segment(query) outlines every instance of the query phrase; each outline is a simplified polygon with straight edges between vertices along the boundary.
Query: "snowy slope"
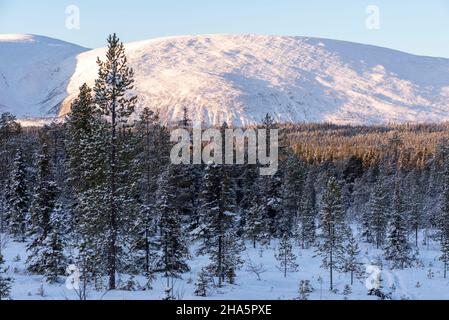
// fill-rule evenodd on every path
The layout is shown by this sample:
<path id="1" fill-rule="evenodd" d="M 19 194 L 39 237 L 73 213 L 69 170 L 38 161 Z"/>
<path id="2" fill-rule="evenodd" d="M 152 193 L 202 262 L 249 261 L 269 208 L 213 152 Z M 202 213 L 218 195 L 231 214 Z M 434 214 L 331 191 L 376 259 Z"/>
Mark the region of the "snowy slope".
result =
<path id="1" fill-rule="evenodd" d="M 245 35 L 206 35 L 165 38 L 127 44 L 126 48 L 129 61 L 136 73 L 136 92 L 139 96 L 139 110 L 145 106 L 160 110 L 163 120 L 170 122 L 180 119 L 183 106 L 191 109 L 194 119 L 217 125 L 225 120 L 236 125 L 256 123 L 268 112 L 281 121 L 329 121 L 340 123 L 420 122 L 449 120 L 449 59 L 420 57 L 388 49 L 340 41 L 313 38 Z M 70 57 L 56 67 L 49 68 L 50 73 L 34 72 L 28 77 L 29 81 L 45 88 L 29 106 L 29 114 L 42 115 L 55 107 L 67 90 L 67 97 L 61 105 L 59 115 L 68 113 L 70 102 L 84 81 L 92 85 L 96 76 L 96 56 L 104 57 L 105 49 L 96 49 Z M 10 97 L 11 108 L 18 108 Z M 0 104 L 5 104 L 3 94 L 0 98 Z M 0 71 L 4 68 L 3 58 L 0 63 Z M 47 103 L 44 97 L 53 97 Z M 70 47 L 75 51 L 82 48 Z"/>
<path id="2" fill-rule="evenodd" d="M 46 116 L 58 112 L 61 101 L 67 96 L 66 88 L 68 81 L 73 73 L 76 62 L 75 58 L 78 53 L 88 50 L 75 45 L 46 37 L 30 35 L 0 35 L 0 112 L 11 112 L 20 117 Z M 62 61 L 66 61 L 63 67 L 61 65 Z"/>

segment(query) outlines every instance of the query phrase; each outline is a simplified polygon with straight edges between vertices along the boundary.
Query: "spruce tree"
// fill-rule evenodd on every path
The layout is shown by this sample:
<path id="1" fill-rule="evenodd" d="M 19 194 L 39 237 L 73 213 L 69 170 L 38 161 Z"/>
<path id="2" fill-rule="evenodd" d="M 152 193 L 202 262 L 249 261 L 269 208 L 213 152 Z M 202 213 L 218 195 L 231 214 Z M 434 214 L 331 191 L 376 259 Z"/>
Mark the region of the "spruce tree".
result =
<path id="1" fill-rule="evenodd" d="M 333 290 L 333 271 L 338 268 L 338 255 L 341 253 L 347 231 L 345 223 L 345 212 L 341 196 L 341 190 L 336 178 L 333 177 L 329 179 L 325 193 L 322 198 L 321 223 L 321 233 L 322 240 L 317 248 L 317 252 L 322 258 L 322 267 L 328 269 L 330 274 L 330 290 Z"/>
<path id="2" fill-rule="evenodd" d="M 152 257 L 154 250 L 156 250 L 153 239 L 156 235 L 158 227 L 157 201 L 157 194 L 159 179 L 162 173 L 166 170 L 166 166 L 169 162 L 170 146 L 170 138 L 168 130 L 160 124 L 159 115 L 146 108 L 144 108 L 139 119 L 135 125 L 137 142 L 135 145 L 135 158 L 137 175 L 136 179 L 139 183 L 139 202 L 140 209 L 134 223 L 132 232 L 134 237 L 133 250 L 137 252 L 135 259 L 138 268 L 143 269 L 144 273 L 151 277 L 154 260 Z"/>
<path id="3" fill-rule="evenodd" d="M 43 241 L 41 254 L 42 256 L 42 260 L 45 264 L 43 267 L 43 271 L 47 281 L 50 283 L 54 283 L 58 282 L 58 277 L 65 275 L 66 265 L 67 267 L 66 258 L 64 254 L 65 242 L 64 236 L 62 232 L 64 220 L 64 212 L 61 204 L 57 203 L 51 215 L 50 222 L 50 231 Z"/>
<path id="4" fill-rule="evenodd" d="M 3 266 L 5 262 L 2 254 L 0 251 L 0 300 L 10 299 L 10 294 L 12 287 L 12 283 L 13 281 L 11 277 L 7 276 L 7 274 L 8 268 L 7 268 Z"/>
<path id="5" fill-rule="evenodd" d="M 18 149 L 16 155 L 13 165 L 13 170 L 10 179 L 8 195 L 8 203 L 7 207 L 9 219 L 9 226 L 10 232 L 14 239 L 20 241 L 25 241 L 26 229 L 26 220 L 29 209 L 29 200 L 27 186 L 26 167 L 22 151 L 23 150 Z"/>
<path id="6" fill-rule="evenodd" d="M 439 223 L 440 229 L 441 254 L 440 259 L 444 264 L 443 268 L 444 278 L 447 278 L 447 273 L 449 262 L 449 156 L 445 163 L 444 182 L 444 186 L 442 200 L 441 215 Z"/>
<path id="7" fill-rule="evenodd" d="M 259 176 L 259 183 L 261 191 L 260 194 L 260 204 L 262 212 L 262 216 L 266 223 L 267 229 L 266 233 L 267 237 L 266 241 L 269 243 L 273 237 L 282 236 L 283 233 L 279 221 L 283 219 L 282 196 L 282 182 L 280 178 L 280 172 L 273 176 Z"/>
<path id="8" fill-rule="evenodd" d="M 317 214 L 316 205 L 316 194 L 314 184 L 313 176 L 312 172 L 309 172 L 307 178 L 303 193 L 302 193 L 299 211 L 299 222 L 297 225 L 298 229 L 297 233 L 298 239 L 303 249 L 309 248 L 315 242 L 316 238 L 316 218 Z"/>
<path id="9" fill-rule="evenodd" d="M 293 225 L 298 221 L 300 204 L 304 186 L 305 174 L 304 166 L 296 155 L 291 151 L 288 155 L 285 164 L 284 175 L 282 181 L 282 206 L 283 212 L 278 221 L 278 227 L 282 233 L 289 232 L 287 233 L 293 234 Z"/>
<path id="10" fill-rule="evenodd" d="M 67 161 L 67 171 L 68 175 L 66 183 L 72 190 L 74 196 L 79 193 L 88 190 L 93 182 L 88 176 L 91 171 L 88 166 L 91 165 L 87 162 L 94 159 L 88 159 L 87 149 L 93 142 L 93 136 L 97 135 L 94 130 L 98 130 L 99 124 L 99 120 L 92 95 L 92 90 L 84 83 L 80 88 L 78 96 L 72 103 L 71 107 L 71 111 L 66 118 L 67 138 L 66 142 L 68 158 Z"/>
<path id="11" fill-rule="evenodd" d="M 254 195 L 253 201 L 251 206 L 246 210 L 244 231 L 246 238 L 252 242 L 253 248 L 256 248 L 257 242 L 263 242 L 263 240 L 267 238 L 266 234 L 267 230 L 266 222 L 263 216 L 263 209 L 260 203 L 259 195 Z"/>
<path id="12" fill-rule="evenodd" d="M 299 297 L 296 299 L 304 301 L 308 300 L 311 293 L 313 293 L 314 289 L 311 285 L 310 282 L 310 280 L 301 280 L 299 285 L 299 289 L 298 294 L 299 292 Z"/>
<path id="13" fill-rule="evenodd" d="M 389 207 L 388 198 L 383 184 L 380 180 L 375 184 L 372 196 L 370 202 L 370 210 L 368 211 L 370 214 L 370 218 L 366 221 L 365 230 L 372 230 L 377 248 L 379 249 L 384 243 L 385 239 L 388 220 L 388 215 Z"/>
<path id="14" fill-rule="evenodd" d="M 67 164 L 67 184 L 71 191 L 72 197 L 70 204 L 74 213 L 74 218 L 72 222 L 75 235 L 78 240 L 76 262 L 80 267 L 84 284 L 98 282 L 102 275 L 106 273 L 107 267 L 105 260 L 107 260 L 107 239 L 103 236 L 106 232 L 107 218 L 103 211 L 107 189 L 107 172 L 108 164 L 107 151 L 108 151 L 106 126 L 95 106 L 91 88 L 84 84 L 80 89 L 79 95 L 72 104 L 71 113 L 67 116 L 66 123 L 68 133 L 66 142 L 68 159 Z"/>
<path id="15" fill-rule="evenodd" d="M 423 218 L 423 199 L 424 189 L 422 188 L 421 175 L 421 171 L 415 168 L 409 175 L 406 180 L 409 185 L 408 191 L 408 195 L 407 200 L 408 200 L 409 216 L 408 223 L 412 232 L 414 233 L 415 245 L 417 248 L 419 245 L 419 232 L 422 226 Z"/>
<path id="16" fill-rule="evenodd" d="M 30 225 L 29 234 L 32 240 L 27 246 L 28 256 L 27 263 L 29 271 L 36 274 L 42 274 L 45 270 L 45 257 L 42 255 L 45 248 L 44 242 L 51 230 L 51 215 L 55 207 L 57 192 L 55 182 L 53 181 L 51 173 L 50 158 L 47 145 L 43 143 L 41 152 L 38 157 L 38 174 L 31 208 Z"/>
<path id="17" fill-rule="evenodd" d="M 196 282 L 195 285 L 194 295 L 200 297 L 206 297 L 209 295 L 213 281 L 210 276 L 208 271 L 204 268 L 203 267 L 199 273 L 198 272 L 198 277 Z"/>
<path id="18" fill-rule="evenodd" d="M 13 114 L 7 112 L 0 114 L 0 195 L 2 195 L 2 190 L 7 190 L 6 186 L 11 170 L 11 166 L 14 158 L 14 152 L 17 148 L 17 144 L 16 140 L 22 132 L 22 129 L 16 118 Z"/>
<path id="19" fill-rule="evenodd" d="M 399 179 L 396 183 L 394 192 L 393 209 L 389 224 L 386 245 L 384 251 L 385 259 L 391 262 L 391 266 L 393 269 L 398 268 L 402 269 L 410 266 L 412 262 L 411 249 L 407 239 L 407 227 L 405 217 L 405 208 Z"/>
<path id="20" fill-rule="evenodd" d="M 347 273 L 349 272 L 351 276 L 351 287 L 354 282 L 354 274 L 361 270 L 361 264 L 359 260 L 360 251 L 358 243 L 351 231 L 348 231 L 347 241 L 345 245 L 341 248 L 342 250 L 339 255 L 340 265 L 340 271 Z"/>
<path id="21" fill-rule="evenodd" d="M 288 272 L 297 272 L 299 266 L 296 262 L 297 258 L 293 251 L 292 245 L 289 237 L 287 231 L 282 238 L 279 245 L 277 254 L 274 256 L 279 263 L 278 269 L 283 272 L 284 277 L 286 278 Z"/>
<path id="22" fill-rule="evenodd" d="M 218 277 L 218 285 L 220 288 L 227 278 L 232 282 L 236 271 L 242 263 L 239 252 L 243 249 L 236 235 L 236 229 L 235 196 L 230 179 L 230 175 L 226 171 L 225 167 L 211 164 L 206 167 L 204 179 L 204 187 L 201 196 L 201 209 L 200 230 L 199 234 L 202 244 L 199 250 L 199 254 L 208 254 L 211 262 L 207 269 L 215 276 Z"/>
<path id="23" fill-rule="evenodd" d="M 158 194 L 158 199 L 157 207 L 159 214 L 159 229 L 160 235 L 158 242 L 160 249 L 160 254 L 156 266 L 156 270 L 163 273 L 167 281 L 167 287 L 173 291 L 173 279 L 178 278 L 185 272 L 189 270 L 186 260 L 188 259 L 189 255 L 184 232 L 180 219 L 181 215 L 180 208 L 176 206 L 177 191 L 176 187 L 177 185 L 176 176 L 174 173 L 176 169 L 174 165 L 169 165 L 167 171 L 162 174 L 159 181 L 160 187 Z"/>
<path id="24" fill-rule="evenodd" d="M 128 120 L 130 115 L 134 112 L 137 97 L 129 93 L 133 89 L 134 75 L 133 71 L 128 65 L 124 46 L 115 34 L 108 37 L 108 45 L 106 57 L 106 61 L 102 61 L 98 58 L 99 72 L 94 88 L 95 94 L 95 100 L 101 112 L 108 120 L 107 127 L 108 131 L 107 144 L 109 146 L 108 155 L 108 160 L 107 183 L 108 188 L 105 201 L 108 205 L 107 213 L 106 236 L 108 240 L 107 247 L 107 271 L 109 279 L 109 289 L 116 289 L 116 274 L 118 265 L 119 253 L 118 242 L 121 217 L 119 216 L 123 211 L 127 212 L 126 206 L 130 200 L 125 188 L 119 185 L 120 178 L 127 174 L 119 171 L 120 165 L 126 144 L 122 143 L 119 138 L 120 131 L 125 127 L 129 126 Z"/>

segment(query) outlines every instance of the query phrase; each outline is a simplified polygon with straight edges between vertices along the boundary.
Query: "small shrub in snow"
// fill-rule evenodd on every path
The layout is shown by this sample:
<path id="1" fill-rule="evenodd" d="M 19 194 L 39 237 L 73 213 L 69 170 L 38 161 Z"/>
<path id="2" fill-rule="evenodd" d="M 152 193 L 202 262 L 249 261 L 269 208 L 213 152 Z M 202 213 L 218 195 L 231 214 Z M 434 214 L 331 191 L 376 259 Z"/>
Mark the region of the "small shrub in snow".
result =
<path id="1" fill-rule="evenodd" d="M 346 285 L 343 292 L 343 295 L 347 296 L 352 294 L 352 290 L 351 286 L 347 285 Z"/>
<path id="2" fill-rule="evenodd" d="M 260 264 L 255 264 L 248 256 L 247 261 L 247 271 L 256 275 L 258 281 L 261 281 L 261 274 L 265 273 L 266 271 L 266 270 L 261 262 Z"/>
<path id="3" fill-rule="evenodd" d="M 44 286 L 41 282 L 41 284 L 37 290 L 37 293 L 36 294 L 41 297 L 45 297 L 46 296 Z"/>
<path id="4" fill-rule="evenodd" d="M 196 283 L 195 284 L 195 290 L 194 292 L 195 296 L 203 297 L 207 297 L 210 293 L 211 287 L 213 280 L 208 272 L 203 268 L 199 274 L 198 273 L 198 278 Z"/>
<path id="5" fill-rule="evenodd" d="M 314 289 L 311 285 L 309 280 L 302 280 L 300 281 L 299 290 L 299 295 L 298 300 L 308 300 L 308 299 L 310 295 L 314 290 Z"/>
<path id="6" fill-rule="evenodd" d="M 285 233 L 279 245 L 278 251 L 275 255 L 276 259 L 279 263 L 278 269 L 283 272 L 285 279 L 288 272 L 297 272 L 299 266 L 296 262 L 297 257 L 293 252 L 292 245 L 287 233 Z"/>
<path id="7" fill-rule="evenodd" d="M 127 291 L 136 291 L 138 288 L 138 284 L 135 280 L 135 277 L 133 276 L 131 276 L 127 281 L 120 286 L 119 285 L 120 290 Z"/>

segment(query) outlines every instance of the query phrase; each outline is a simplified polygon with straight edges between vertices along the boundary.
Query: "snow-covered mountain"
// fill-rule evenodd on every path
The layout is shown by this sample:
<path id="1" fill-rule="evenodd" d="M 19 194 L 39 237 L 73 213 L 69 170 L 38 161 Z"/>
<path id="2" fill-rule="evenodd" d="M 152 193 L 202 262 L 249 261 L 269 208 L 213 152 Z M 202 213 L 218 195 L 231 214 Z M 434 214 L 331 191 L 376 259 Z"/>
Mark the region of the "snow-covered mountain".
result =
<path id="1" fill-rule="evenodd" d="M 19 117 L 47 116 L 59 112 L 61 103 L 67 96 L 66 88 L 76 66 L 76 56 L 87 49 L 62 41 L 40 36 L 26 35 L 0 35 L 0 112 L 10 111 Z"/>
<path id="2" fill-rule="evenodd" d="M 236 125 L 256 123 L 268 112 L 281 121 L 329 121 L 337 123 L 357 123 L 370 124 L 388 122 L 420 122 L 449 120 L 449 59 L 416 56 L 389 49 L 340 41 L 313 38 L 245 35 L 206 35 L 165 38 L 127 44 L 126 49 L 130 64 L 135 69 L 136 91 L 139 97 L 139 109 L 145 106 L 160 110 L 163 119 L 169 122 L 179 120 L 184 106 L 191 110 L 193 118 L 211 124 L 227 121 Z M 0 111 L 11 111 L 21 117 L 39 117 L 58 114 L 63 115 L 69 111 L 69 105 L 82 83 L 93 84 L 97 73 L 96 58 L 105 56 L 105 49 L 89 50 L 57 40 L 34 36 L 5 36 L 0 36 Z"/>

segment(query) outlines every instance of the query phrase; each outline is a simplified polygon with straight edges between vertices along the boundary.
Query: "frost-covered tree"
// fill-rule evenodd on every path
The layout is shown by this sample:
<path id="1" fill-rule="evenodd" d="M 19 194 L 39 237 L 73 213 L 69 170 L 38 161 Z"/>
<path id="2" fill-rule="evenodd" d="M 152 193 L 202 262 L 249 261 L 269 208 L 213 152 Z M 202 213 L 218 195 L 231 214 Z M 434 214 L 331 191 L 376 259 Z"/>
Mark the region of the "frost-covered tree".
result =
<path id="1" fill-rule="evenodd" d="M 201 210 L 200 229 L 199 234 L 202 244 L 199 249 L 199 253 L 209 255 L 211 263 L 208 268 L 214 276 L 218 277 L 218 287 L 222 286 L 227 277 L 232 283 L 236 271 L 242 263 L 240 256 L 242 246 L 236 234 L 237 225 L 236 221 L 235 202 L 235 194 L 230 179 L 229 173 L 224 166 L 214 165 L 207 165 L 204 177 L 203 190 L 201 194 Z"/>
<path id="2" fill-rule="evenodd" d="M 380 179 L 375 185 L 373 191 L 370 201 L 369 219 L 366 220 L 365 230 L 371 230 L 366 232 L 372 233 L 375 240 L 376 245 L 378 249 L 384 244 L 385 239 L 388 220 L 389 203 L 386 191 L 383 183 Z"/>
<path id="3" fill-rule="evenodd" d="M 50 157 L 47 146 L 44 142 L 41 152 L 38 156 L 38 175 L 31 208 L 29 235 L 32 240 L 27 246 L 28 256 L 27 263 L 29 271 L 36 274 L 42 274 L 45 270 L 45 260 L 43 256 L 43 252 L 45 248 L 44 242 L 51 230 L 51 215 L 55 207 L 57 195 L 57 190 L 51 174 Z"/>
<path id="4" fill-rule="evenodd" d="M 414 236 L 414 242 L 416 247 L 420 246 L 419 245 L 419 232 L 422 227 L 423 223 L 423 209 L 424 205 L 423 196 L 426 193 L 422 185 L 422 175 L 421 170 L 415 167 L 405 179 L 408 186 L 406 200 L 407 198 L 407 205 L 408 217 L 407 221 L 411 232 L 413 232 Z"/>
<path id="5" fill-rule="evenodd" d="M 186 262 L 189 256 L 188 250 L 184 233 L 181 223 L 181 215 L 180 208 L 176 205 L 177 193 L 177 183 L 175 173 L 176 169 L 174 165 L 170 165 L 167 170 L 161 176 L 159 181 L 160 187 L 158 193 L 158 198 L 157 209 L 159 213 L 159 231 L 160 235 L 158 240 L 158 244 L 160 248 L 160 253 L 156 263 L 156 270 L 163 273 L 167 280 L 167 288 L 173 289 L 172 285 L 174 278 L 179 278 L 183 273 L 187 272 L 189 268 Z"/>
<path id="6" fill-rule="evenodd" d="M 316 202 L 316 194 L 314 184 L 314 178 L 312 172 L 308 172 L 307 178 L 301 198 L 299 210 L 299 222 L 297 226 L 298 230 L 297 233 L 298 239 L 303 249 L 308 248 L 315 242 L 316 238 L 316 221 L 317 217 Z"/>
<path id="7" fill-rule="evenodd" d="M 354 274 L 361 270 L 361 264 L 359 259 L 360 251 L 359 246 L 357 240 L 354 236 L 351 231 L 348 231 L 347 241 L 345 245 L 341 248 L 342 250 L 339 255 L 340 265 L 340 270 L 346 273 L 350 273 L 351 277 L 351 287 L 354 282 Z"/>
<path id="8" fill-rule="evenodd" d="M 5 196 L 3 191 L 7 191 L 6 187 L 13 160 L 14 160 L 14 152 L 17 148 L 17 139 L 22 131 L 21 127 L 16 118 L 13 114 L 7 112 L 0 114 L 0 196 Z"/>
<path id="9" fill-rule="evenodd" d="M 5 262 L 2 254 L 0 251 L 0 300 L 2 300 L 10 298 L 10 294 L 12 286 L 12 278 L 8 276 L 7 275 L 8 268 L 4 266 Z"/>
<path id="10" fill-rule="evenodd" d="M 64 253 L 65 241 L 63 232 L 64 216 L 64 212 L 61 204 L 57 202 L 51 215 L 50 222 L 50 231 L 47 235 L 42 244 L 42 251 L 40 252 L 44 265 L 42 266 L 44 275 L 49 283 L 53 283 L 58 282 L 58 277 L 65 275 L 67 264 L 66 258 Z"/>
<path id="11" fill-rule="evenodd" d="M 305 169 L 303 164 L 297 156 L 292 152 L 290 152 L 285 161 L 282 182 L 282 207 L 283 211 L 278 220 L 278 228 L 282 234 L 286 232 L 293 234 L 295 222 L 298 222 L 299 210 L 304 186 L 305 174 Z"/>
<path id="12" fill-rule="evenodd" d="M 279 244 L 277 252 L 275 255 L 275 257 L 279 264 L 277 267 L 283 274 L 286 279 L 288 272 L 294 272 L 298 271 L 299 265 L 296 263 L 297 257 L 293 252 L 292 244 L 289 236 L 287 231 L 282 238 Z"/>
<path id="13" fill-rule="evenodd" d="M 347 228 L 345 224 L 345 211 L 342 200 L 340 187 L 336 178 L 333 177 L 329 179 L 325 193 L 322 198 L 321 223 L 321 235 L 322 239 L 317 249 L 317 254 L 322 257 L 322 267 L 328 269 L 330 274 L 330 290 L 333 291 L 333 271 L 338 268 L 338 256 L 342 251 L 342 247 L 344 244 L 345 236 L 347 233 Z"/>
<path id="14" fill-rule="evenodd" d="M 197 281 L 195 282 L 195 286 L 194 295 L 197 296 L 202 297 L 206 297 L 210 294 L 212 283 L 213 285 L 213 280 L 206 268 L 202 268 L 198 275 Z"/>
<path id="15" fill-rule="evenodd" d="M 444 182 L 444 186 L 442 200 L 441 215 L 439 223 L 440 227 L 440 235 L 441 249 L 442 255 L 441 253 L 440 259 L 444 265 L 444 278 L 448 277 L 447 276 L 447 272 L 449 263 L 449 157 L 446 161 L 445 165 Z"/>
<path id="16" fill-rule="evenodd" d="M 136 251 L 135 258 L 135 262 L 137 269 L 143 269 L 145 273 L 150 274 L 153 262 L 152 256 L 155 249 L 152 239 L 157 234 L 157 209 L 155 205 L 157 201 L 157 194 L 159 178 L 169 161 L 170 145 L 170 138 L 168 130 L 159 124 L 159 115 L 147 108 L 144 108 L 135 126 L 136 138 L 137 141 L 136 145 L 135 158 L 138 184 L 140 192 L 139 199 L 139 212 L 132 226 L 132 230 L 134 241 L 132 250 Z"/>
<path id="17" fill-rule="evenodd" d="M 407 236 L 407 227 L 405 217 L 405 208 L 400 184 L 397 180 L 394 192 L 393 209 L 389 223 L 387 239 L 384 251 L 385 259 L 391 262 L 393 268 L 398 268 L 402 269 L 410 266 L 413 260 L 410 244 L 408 243 Z"/>
<path id="18" fill-rule="evenodd" d="M 44 143 L 38 162 L 38 181 L 31 209 L 31 223 L 30 234 L 32 241 L 27 247 L 28 255 L 27 263 L 28 269 L 32 273 L 45 275 L 48 281 L 52 283 L 57 281 L 58 276 L 64 275 L 66 266 L 64 253 L 63 226 L 66 218 L 63 213 L 62 205 L 57 202 L 57 190 L 50 171 L 50 161 L 47 147 Z"/>
<path id="19" fill-rule="evenodd" d="M 65 143 L 68 155 L 67 164 L 67 170 L 68 176 L 66 182 L 69 187 L 71 187 L 74 194 L 87 190 L 93 181 L 88 175 L 93 170 L 89 170 L 87 161 L 93 161 L 88 157 L 87 148 L 93 144 L 94 137 L 99 124 L 99 115 L 96 109 L 93 98 L 91 89 L 84 83 L 80 88 L 78 96 L 71 104 L 71 111 L 66 118 L 67 138 Z"/>
<path id="20" fill-rule="evenodd" d="M 263 215 L 263 209 L 260 203 L 259 195 L 254 195 L 253 201 L 251 206 L 246 210 L 244 230 L 246 238 L 250 240 L 253 244 L 253 248 L 256 248 L 258 242 L 264 242 L 264 240 L 268 238 L 267 233 L 267 227 L 266 222 Z"/>
<path id="21" fill-rule="evenodd" d="M 109 279 L 109 289 L 116 289 L 116 274 L 118 266 L 119 254 L 120 249 L 118 244 L 120 229 L 119 223 L 124 220 L 119 216 L 128 210 L 128 206 L 132 200 L 127 185 L 121 185 L 122 180 L 129 175 L 129 168 L 123 172 L 123 160 L 127 159 L 126 140 L 120 140 L 121 130 L 125 130 L 129 125 L 129 117 L 134 111 L 137 97 L 130 93 L 133 88 L 134 79 L 134 72 L 128 65 L 124 45 L 115 34 L 109 36 L 105 62 L 98 59 L 99 73 L 94 87 L 95 101 L 102 114 L 107 120 L 107 142 L 108 148 L 107 157 L 108 161 L 107 182 L 108 187 L 105 201 L 108 205 L 105 229 L 105 236 L 108 241 L 107 247 L 107 271 Z"/>
<path id="22" fill-rule="evenodd" d="M 9 229 L 12 236 L 19 241 L 25 241 L 26 229 L 26 220 L 29 209 L 29 199 L 27 185 L 27 177 L 26 166 L 22 150 L 18 149 L 16 155 L 13 165 L 13 170 L 10 177 L 7 208 L 9 220 Z"/>
<path id="23" fill-rule="evenodd" d="M 301 280 L 299 286 L 299 295 L 298 300 L 302 300 L 303 301 L 308 300 L 311 293 L 313 293 L 314 289 L 310 283 L 310 280 Z"/>
<path id="24" fill-rule="evenodd" d="M 67 178 L 66 182 L 71 194 L 71 198 L 68 204 L 73 212 L 72 228 L 77 242 L 77 252 L 76 261 L 82 271 L 82 280 L 85 285 L 98 281 L 105 272 L 107 268 L 105 260 L 107 260 L 105 230 L 107 216 L 104 212 L 105 195 L 107 191 L 107 153 L 108 149 L 105 124 L 95 105 L 91 90 L 86 84 L 80 88 L 79 94 L 72 104 L 70 114 L 66 117 L 67 136 L 66 142 L 67 150 Z"/>

